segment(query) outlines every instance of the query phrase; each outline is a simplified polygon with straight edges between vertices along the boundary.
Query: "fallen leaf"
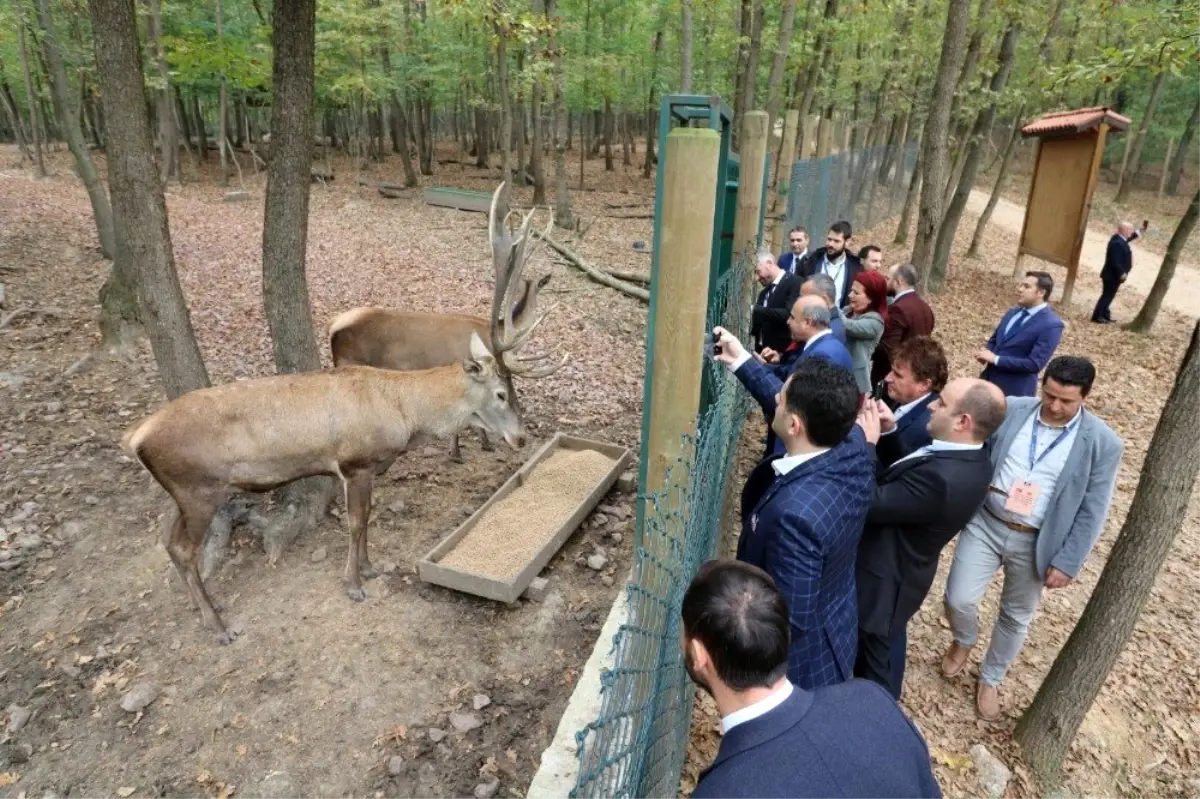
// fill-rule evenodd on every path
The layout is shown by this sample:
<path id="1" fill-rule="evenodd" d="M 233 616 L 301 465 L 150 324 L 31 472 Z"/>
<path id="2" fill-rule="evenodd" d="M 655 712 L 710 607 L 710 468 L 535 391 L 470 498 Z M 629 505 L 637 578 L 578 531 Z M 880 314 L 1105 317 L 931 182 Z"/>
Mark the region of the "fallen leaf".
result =
<path id="1" fill-rule="evenodd" d="M 0 772 L 0 787 L 2 787 L 14 784 L 21 779 L 21 775 L 16 772 Z"/>
<path id="2" fill-rule="evenodd" d="M 133 787 L 122 787 L 117 789 L 117 795 L 123 799 L 129 797 L 137 790 Z"/>

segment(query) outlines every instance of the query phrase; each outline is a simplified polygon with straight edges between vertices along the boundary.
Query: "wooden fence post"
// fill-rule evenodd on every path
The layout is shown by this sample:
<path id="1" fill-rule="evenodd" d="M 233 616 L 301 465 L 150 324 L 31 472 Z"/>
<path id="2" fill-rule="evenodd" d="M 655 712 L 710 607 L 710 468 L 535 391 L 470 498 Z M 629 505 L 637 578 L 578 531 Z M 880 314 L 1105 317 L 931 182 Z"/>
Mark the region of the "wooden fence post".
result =
<path id="1" fill-rule="evenodd" d="M 695 434 L 703 369 L 701 349 L 710 336 L 705 329 L 716 205 L 720 134 L 713 129 L 677 128 L 671 131 L 663 145 L 665 157 L 659 240 L 655 242 L 657 263 L 651 300 L 650 336 L 646 353 L 646 373 L 649 378 L 644 404 L 643 491 L 647 496 L 660 496 L 659 513 L 671 514 L 675 489 L 687 487 L 687 468 L 673 470 L 667 485 L 668 468 L 683 454 L 683 434 Z M 655 514 L 651 504 L 640 507 L 638 537 L 645 543 L 644 528 Z M 683 523 L 678 516 L 670 515 L 670 524 Z"/>
<path id="2" fill-rule="evenodd" d="M 768 137 L 768 114 L 764 111 L 748 111 L 743 115 L 741 135 L 739 139 L 740 171 L 734 230 L 734 262 L 736 267 L 739 254 L 749 251 L 751 255 L 755 254 L 760 243 L 759 234 L 762 217 L 762 200 Z"/>

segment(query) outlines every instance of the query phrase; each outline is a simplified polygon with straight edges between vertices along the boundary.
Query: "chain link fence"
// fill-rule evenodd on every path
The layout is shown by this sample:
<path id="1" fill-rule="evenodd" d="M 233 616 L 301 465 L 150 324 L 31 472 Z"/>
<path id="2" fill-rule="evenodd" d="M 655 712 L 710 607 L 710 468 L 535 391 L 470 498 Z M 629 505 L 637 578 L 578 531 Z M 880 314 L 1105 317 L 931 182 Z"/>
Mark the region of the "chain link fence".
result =
<path id="1" fill-rule="evenodd" d="M 831 224 L 840 220 L 850 221 L 855 231 L 866 230 L 882 221 L 900 213 L 917 159 L 917 144 L 908 144 L 903 146 L 886 146 L 846 152 L 796 162 L 793 166 L 788 195 L 787 213 L 788 229 L 799 225 L 806 228 L 812 242 L 810 248 L 822 246 L 825 234 Z"/>
<path id="2" fill-rule="evenodd" d="M 682 454 L 668 469 L 665 495 L 640 495 L 647 502 L 643 534 L 635 553 L 632 582 L 626 587 L 629 615 L 613 639 L 613 667 L 601 674 L 601 705 L 598 717 L 575 735 L 580 767 L 571 797 L 676 797 L 687 747 L 694 693 L 682 659 L 680 610 L 683 594 L 700 564 L 714 555 L 722 535 L 723 509 L 733 481 L 736 450 L 752 401 L 727 369 L 701 353 L 698 342 L 697 357 L 703 357 L 705 403 L 694 436 L 685 436 Z M 864 229 L 900 210 L 916 158 L 915 146 L 904 148 L 879 148 L 799 162 L 793 168 L 788 207 L 788 221 L 822 233 L 831 222 L 844 218 Z M 743 253 L 721 278 L 709 304 L 708 329 L 720 324 L 747 341 L 754 284 L 745 277 L 754 264 L 754 253 Z"/>

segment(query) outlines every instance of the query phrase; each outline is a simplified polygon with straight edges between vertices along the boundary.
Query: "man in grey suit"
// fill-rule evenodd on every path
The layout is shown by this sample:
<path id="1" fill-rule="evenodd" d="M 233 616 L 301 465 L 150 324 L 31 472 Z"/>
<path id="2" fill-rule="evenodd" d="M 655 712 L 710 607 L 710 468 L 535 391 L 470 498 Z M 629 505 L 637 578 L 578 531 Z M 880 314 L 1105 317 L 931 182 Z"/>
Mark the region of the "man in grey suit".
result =
<path id="1" fill-rule="evenodd" d="M 1008 397 L 1007 418 L 992 438 L 991 458 L 994 474 L 984 503 L 960 535 L 946 587 L 945 608 L 954 639 L 940 666 L 945 677 L 954 677 L 964 670 L 978 635 L 977 606 L 997 570 L 1003 568 L 1005 574 L 1000 611 L 980 672 L 976 695 L 976 713 L 987 722 L 1001 718 L 998 687 L 1021 648 L 1045 588 L 1058 589 L 1073 583 L 1104 527 L 1124 444 L 1108 425 L 1083 407 L 1096 375 L 1094 365 L 1083 357 L 1061 356 L 1051 360 L 1044 374 L 1040 400 L 1033 397 Z"/>

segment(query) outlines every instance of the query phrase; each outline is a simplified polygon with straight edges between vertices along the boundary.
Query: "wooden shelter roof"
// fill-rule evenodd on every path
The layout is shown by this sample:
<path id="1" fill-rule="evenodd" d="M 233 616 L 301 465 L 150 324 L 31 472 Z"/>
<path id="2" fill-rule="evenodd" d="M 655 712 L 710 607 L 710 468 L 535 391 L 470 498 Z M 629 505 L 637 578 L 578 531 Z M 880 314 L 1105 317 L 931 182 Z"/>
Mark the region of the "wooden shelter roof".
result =
<path id="1" fill-rule="evenodd" d="M 1107 123 L 1113 133 L 1127 130 L 1132 120 L 1104 106 L 1080 109 L 1053 112 L 1040 117 L 1022 128 L 1021 133 L 1024 137 L 1039 136 L 1059 136 L 1067 134 L 1076 134 L 1095 129 L 1102 123 Z"/>

